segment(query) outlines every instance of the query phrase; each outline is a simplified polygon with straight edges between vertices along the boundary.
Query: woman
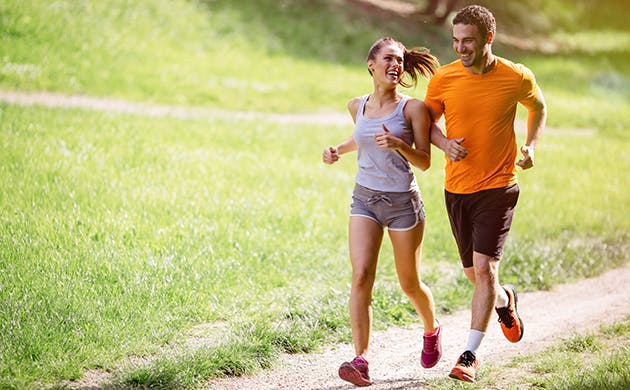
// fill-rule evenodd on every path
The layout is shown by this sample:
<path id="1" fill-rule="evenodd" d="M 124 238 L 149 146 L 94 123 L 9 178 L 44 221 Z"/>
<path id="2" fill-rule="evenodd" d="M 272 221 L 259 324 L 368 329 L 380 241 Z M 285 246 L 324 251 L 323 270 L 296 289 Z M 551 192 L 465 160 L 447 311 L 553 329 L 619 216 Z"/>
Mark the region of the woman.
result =
<path id="1" fill-rule="evenodd" d="M 375 42 L 368 52 L 367 61 L 368 70 L 373 79 L 374 92 L 352 99 L 347 105 L 355 124 L 354 135 L 338 145 L 325 148 L 322 158 L 325 164 L 334 164 L 343 154 L 358 150 L 358 169 L 351 207 L 349 227 L 349 247 L 352 266 L 352 282 L 350 296 L 350 316 L 353 341 L 356 356 L 352 361 L 343 363 L 339 369 L 340 378 L 359 386 L 370 386 L 367 358 L 372 320 L 371 298 L 381 243 L 386 226 L 393 247 L 395 263 L 400 285 L 419 315 L 424 325 L 424 344 L 421 361 L 422 367 L 429 368 L 435 366 L 441 357 L 440 326 L 435 316 L 434 301 L 430 290 L 420 279 L 420 261 L 425 219 L 424 209 L 419 190 L 410 163 L 423 171 L 430 167 L 429 113 L 423 102 L 397 92 L 398 85 L 406 87 L 411 85 L 402 78 L 406 75 L 411 77 L 412 85 L 416 84 L 418 75 L 429 78 L 439 66 L 437 59 L 425 50 L 407 50 L 403 44 L 391 38 L 382 38 Z"/>

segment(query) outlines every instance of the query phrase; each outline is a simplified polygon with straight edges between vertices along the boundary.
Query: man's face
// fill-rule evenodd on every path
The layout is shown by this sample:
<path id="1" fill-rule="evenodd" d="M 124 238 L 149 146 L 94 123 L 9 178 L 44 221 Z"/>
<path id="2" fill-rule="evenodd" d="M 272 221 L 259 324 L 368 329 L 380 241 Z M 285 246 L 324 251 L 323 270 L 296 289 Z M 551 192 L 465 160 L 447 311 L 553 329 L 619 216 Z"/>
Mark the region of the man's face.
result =
<path id="1" fill-rule="evenodd" d="M 457 24 L 453 26 L 453 49 L 458 55 L 462 63 L 465 67 L 478 69 L 483 66 L 484 57 L 487 53 L 486 42 L 479 32 L 477 26 L 466 24 Z"/>

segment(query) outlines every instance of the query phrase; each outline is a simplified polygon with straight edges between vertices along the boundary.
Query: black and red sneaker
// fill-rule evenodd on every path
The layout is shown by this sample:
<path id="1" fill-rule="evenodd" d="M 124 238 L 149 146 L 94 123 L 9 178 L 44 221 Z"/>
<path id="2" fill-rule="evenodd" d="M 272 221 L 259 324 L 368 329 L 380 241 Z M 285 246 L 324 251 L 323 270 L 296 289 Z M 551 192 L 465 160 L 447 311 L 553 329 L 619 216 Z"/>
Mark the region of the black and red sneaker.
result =
<path id="1" fill-rule="evenodd" d="M 523 336 L 524 328 L 523 323 L 517 312 L 517 308 L 518 298 L 515 287 L 511 285 L 505 285 L 501 287 L 506 291 L 509 299 L 508 306 L 504 308 L 495 308 L 498 316 L 498 320 L 500 323 L 502 331 L 506 339 L 513 343 L 515 343 L 521 340 Z"/>

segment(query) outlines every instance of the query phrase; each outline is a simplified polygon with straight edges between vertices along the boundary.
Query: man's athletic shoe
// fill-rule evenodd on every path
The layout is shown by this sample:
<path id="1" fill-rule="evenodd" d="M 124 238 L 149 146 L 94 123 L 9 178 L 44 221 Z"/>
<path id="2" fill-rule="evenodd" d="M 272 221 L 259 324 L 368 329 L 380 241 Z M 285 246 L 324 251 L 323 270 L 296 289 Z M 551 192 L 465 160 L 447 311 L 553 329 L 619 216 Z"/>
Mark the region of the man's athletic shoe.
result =
<path id="1" fill-rule="evenodd" d="M 440 336 L 441 334 L 441 326 L 438 322 L 438 326 L 432 333 L 423 335 L 424 344 L 421 356 L 421 363 L 422 367 L 427 368 L 431 368 L 435 366 L 441 358 L 442 352 Z"/>
<path id="2" fill-rule="evenodd" d="M 368 386 L 372 384 L 369 377 L 368 362 L 361 356 L 353 358 L 352 362 L 345 362 L 339 367 L 338 373 L 340 378 L 357 386 Z"/>
<path id="3" fill-rule="evenodd" d="M 471 383 L 475 381 L 475 373 L 478 366 L 478 362 L 474 353 L 470 351 L 466 351 L 458 358 L 457 362 L 450 372 L 449 376 L 453 378 Z"/>
<path id="4" fill-rule="evenodd" d="M 518 298 L 516 290 L 513 285 L 505 285 L 501 287 L 507 292 L 509 300 L 507 307 L 501 308 L 495 308 L 498 315 L 498 320 L 501 324 L 501 328 L 506 339 L 513 343 L 519 342 L 522 338 L 524 329 L 523 323 L 517 312 L 517 304 Z"/>

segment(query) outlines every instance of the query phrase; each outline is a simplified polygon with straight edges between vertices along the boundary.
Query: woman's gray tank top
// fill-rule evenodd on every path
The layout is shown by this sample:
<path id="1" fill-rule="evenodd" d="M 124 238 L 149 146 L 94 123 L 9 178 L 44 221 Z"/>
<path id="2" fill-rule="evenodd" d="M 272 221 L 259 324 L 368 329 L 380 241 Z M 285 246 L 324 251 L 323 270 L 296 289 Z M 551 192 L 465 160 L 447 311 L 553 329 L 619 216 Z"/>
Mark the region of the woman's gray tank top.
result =
<path id="1" fill-rule="evenodd" d="M 374 135 L 384 131 L 381 125 L 385 124 L 389 131 L 409 145 L 413 144 L 413 132 L 406 122 L 403 110 L 410 97 L 405 94 L 392 114 L 379 118 L 373 119 L 364 117 L 365 106 L 370 95 L 361 96 L 360 105 L 356 115 L 356 122 L 353 136 L 358 148 L 358 170 L 355 183 L 373 190 L 392 192 L 404 192 L 418 188 L 410 163 L 398 152 L 394 150 L 379 148 L 374 139 Z"/>

